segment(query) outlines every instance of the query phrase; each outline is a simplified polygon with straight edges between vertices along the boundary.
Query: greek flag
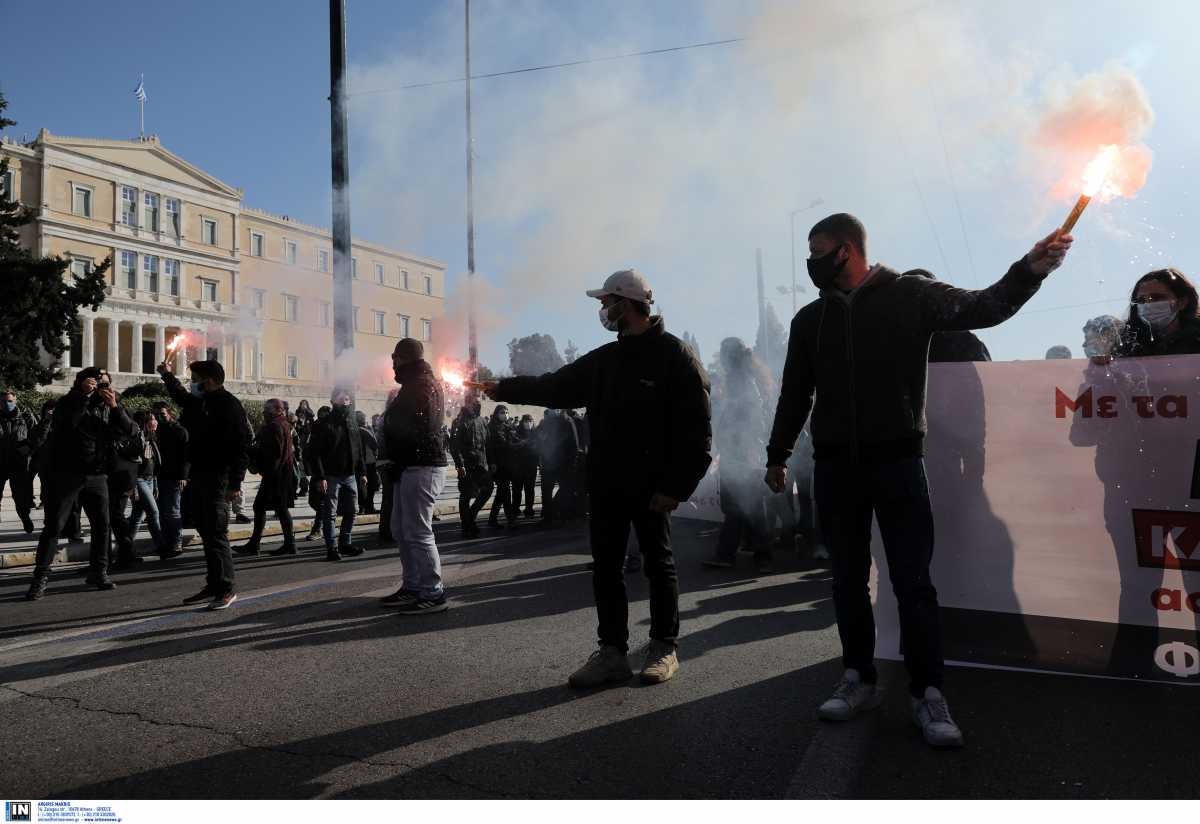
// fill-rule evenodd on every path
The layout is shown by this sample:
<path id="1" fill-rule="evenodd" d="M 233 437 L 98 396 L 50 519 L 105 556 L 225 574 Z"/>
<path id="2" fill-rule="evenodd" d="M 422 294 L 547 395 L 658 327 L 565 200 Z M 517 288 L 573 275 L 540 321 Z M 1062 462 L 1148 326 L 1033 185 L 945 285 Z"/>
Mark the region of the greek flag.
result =
<path id="1" fill-rule="evenodd" d="M 144 81 L 142 77 L 140 77 L 138 86 L 134 91 L 135 96 L 139 102 L 145 103 L 147 97 L 144 88 Z"/>

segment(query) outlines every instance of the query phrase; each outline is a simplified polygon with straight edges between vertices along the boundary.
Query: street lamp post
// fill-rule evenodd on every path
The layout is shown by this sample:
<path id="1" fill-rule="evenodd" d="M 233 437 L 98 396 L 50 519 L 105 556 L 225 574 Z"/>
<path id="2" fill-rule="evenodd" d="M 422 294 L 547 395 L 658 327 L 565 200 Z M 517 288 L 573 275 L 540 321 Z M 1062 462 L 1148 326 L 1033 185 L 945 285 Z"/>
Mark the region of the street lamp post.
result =
<path id="1" fill-rule="evenodd" d="M 795 210 L 791 211 L 789 216 L 791 229 L 791 266 L 792 282 L 791 286 L 792 304 L 792 315 L 795 316 L 797 310 L 796 303 L 796 294 L 798 290 L 796 275 L 795 221 L 795 216 L 823 204 L 823 200 L 819 197 L 811 202 L 808 206 Z"/>

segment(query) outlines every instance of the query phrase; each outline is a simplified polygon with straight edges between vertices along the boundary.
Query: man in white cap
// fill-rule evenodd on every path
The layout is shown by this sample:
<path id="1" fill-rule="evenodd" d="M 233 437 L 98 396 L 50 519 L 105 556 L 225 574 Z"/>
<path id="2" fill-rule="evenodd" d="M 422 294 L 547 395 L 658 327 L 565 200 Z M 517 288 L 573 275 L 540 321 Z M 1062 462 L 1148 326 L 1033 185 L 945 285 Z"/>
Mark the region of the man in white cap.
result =
<path id="1" fill-rule="evenodd" d="M 586 293 L 600 301 L 599 319 L 604 328 L 619 335 L 617 340 L 591 352 L 555 372 L 536 377 L 516 377 L 485 385 L 493 400 L 560 409 L 586 407 L 592 436 L 587 481 L 591 504 L 589 525 L 593 561 L 593 589 L 598 615 L 599 648 L 569 679 L 570 686 L 582 688 L 628 680 L 633 674 L 628 662 L 628 604 L 623 570 L 630 527 L 636 533 L 650 587 L 651 637 L 640 679 L 645 683 L 663 683 L 678 670 L 677 643 L 679 632 L 678 584 L 671 544 L 670 513 L 691 496 L 711 463 L 711 415 L 707 375 L 689 347 L 665 330 L 661 316 L 651 316 L 652 292 L 646 280 L 632 269 L 613 273 L 600 288 Z"/>

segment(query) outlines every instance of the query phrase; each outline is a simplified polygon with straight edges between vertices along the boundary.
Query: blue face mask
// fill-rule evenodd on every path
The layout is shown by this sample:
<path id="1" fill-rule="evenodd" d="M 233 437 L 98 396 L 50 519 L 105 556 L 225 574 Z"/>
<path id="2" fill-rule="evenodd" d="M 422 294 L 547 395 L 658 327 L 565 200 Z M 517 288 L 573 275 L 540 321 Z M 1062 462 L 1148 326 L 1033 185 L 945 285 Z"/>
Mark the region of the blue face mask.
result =
<path id="1" fill-rule="evenodd" d="M 11 401 L 4 401 L 4 407 L 6 412 L 11 413 L 16 410 L 16 403 Z"/>
<path id="2" fill-rule="evenodd" d="M 189 390 L 192 395 L 198 397 L 202 397 L 204 393 L 200 383 L 194 381 L 190 383 Z"/>

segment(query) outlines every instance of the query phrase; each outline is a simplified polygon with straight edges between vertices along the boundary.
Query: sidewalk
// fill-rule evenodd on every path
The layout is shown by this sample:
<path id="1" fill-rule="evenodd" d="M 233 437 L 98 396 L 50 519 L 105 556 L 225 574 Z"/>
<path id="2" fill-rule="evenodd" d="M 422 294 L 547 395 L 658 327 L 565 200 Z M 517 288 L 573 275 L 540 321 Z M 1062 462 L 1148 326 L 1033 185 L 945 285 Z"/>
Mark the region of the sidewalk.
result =
<path id="1" fill-rule="evenodd" d="M 31 566 L 35 563 L 36 546 L 44 520 L 44 512 L 39 509 L 30 513 L 35 529 L 30 535 L 24 532 L 10 495 L 6 495 L 0 505 L 0 569 Z M 90 553 L 88 521 L 82 516 L 84 539 L 82 543 L 68 543 L 61 538 L 54 563 L 59 564 L 87 561 Z M 445 487 L 435 507 L 435 514 L 445 520 L 458 515 L 458 487 L 454 470 L 450 467 Z M 291 510 L 296 535 L 304 536 L 311 529 L 315 514 L 304 495 Z M 248 475 L 243 486 L 244 513 L 252 517 L 252 504 L 259 482 L 258 476 Z M 229 533 L 231 543 L 247 540 L 252 532 L 250 524 L 237 524 L 231 519 Z M 143 520 L 134 546 L 139 555 L 153 550 L 148 530 Z M 200 551 L 201 545 L 194 529 L 183 529 L 184 539 L 193 538 L 184 548 L 185 552 Z M 264 536 L 277 536 L 282 533 L 273 512 L 268 514 Z M 355 521 L 356 526 L 378 524 L 379 515 L 357 515 Z M 40 501 L 40 486 L 35 479 L 34 486 L 35 500 Z M 540 511 L 540 488 L 535 499 Z M 375 505 L 378 510 L 381 495 L 376 495 Z M 487 507 L 480 517 L 487 517 Z"/>

